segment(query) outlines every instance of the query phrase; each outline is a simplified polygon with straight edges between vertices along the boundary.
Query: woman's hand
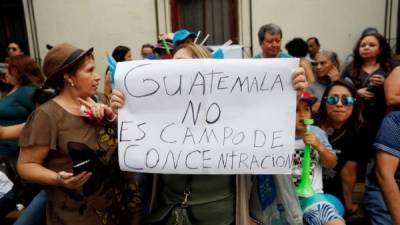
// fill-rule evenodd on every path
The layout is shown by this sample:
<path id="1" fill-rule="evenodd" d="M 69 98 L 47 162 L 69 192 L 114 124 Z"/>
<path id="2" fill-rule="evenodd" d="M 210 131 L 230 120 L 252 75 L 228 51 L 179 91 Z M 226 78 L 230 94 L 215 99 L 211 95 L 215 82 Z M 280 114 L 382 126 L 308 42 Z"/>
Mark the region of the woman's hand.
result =
<path id="1" fill-rule="evenodd" d="M 297 97 L 299 98 L 305 89 L 308 87 L 308 83 L 306 78 L 304 69 L 302 68 L 297 68 L 292 74 L 292 83 L 293 87 L 297 92 Z"/>
<path id="2" fill-rule="evenodd" d="M 370 99 L 374 97 L 375 96 L 374 93 L 367 91 L 367 88 L 362 88 L 357 90 L 359 96 L 365 99 Z"/>
<path id="3" fill-rule="evenodd" d="M 118 110 L 118 109 L 123 107 L 125 100 L 124 96 L 122 92 L 116 89 L 113 89 L 111 94 L 110 101 L 110 105 L 112 110 L 116 115 Z"/>
<path id="4" fill-rule="evenodd" d="M 378 86 L 382 86 L 384 84 L 385 78 L 384 76 L 380 75 L 372 75 L 370 79 L 370 81 L 372 84 L 373 85 Z"/>
<path id="5" fill-rule="evenodd" d="M 69 189 L 74 190 L 79 188 L 85 184 L 90 178 L 93 175 L 91 174 L 93 173 L 84 171 L 79 174 L 75 176 L 74 175 L 74 174 L 63 171 L 61 171 L 57 173 L 58 177 L 58 182 L 59 186 Z"/>
<path id="6" fill-rule="evenodd" d="M 95 118 L 99 121 L 101 121 L 105 118 L 110 121 L 114 121 L 115 117 L 116 119 L 116 115 L 113 111 L 112 108 L 104 104 L 95 102 L 92 98 L 88 98 L 85 100 L 78 98 L 82 105 L 80 111 L 86 115 L 84 116 Z"/>
<path id="7" fill-rule="evenodd" d="M 332 82 L 340 79 L 340 75 L 338 69 L 337 70 L 336 66 L 331 66 L 333 67 L 329 70 L 328 75 L 331 81 Z"/>

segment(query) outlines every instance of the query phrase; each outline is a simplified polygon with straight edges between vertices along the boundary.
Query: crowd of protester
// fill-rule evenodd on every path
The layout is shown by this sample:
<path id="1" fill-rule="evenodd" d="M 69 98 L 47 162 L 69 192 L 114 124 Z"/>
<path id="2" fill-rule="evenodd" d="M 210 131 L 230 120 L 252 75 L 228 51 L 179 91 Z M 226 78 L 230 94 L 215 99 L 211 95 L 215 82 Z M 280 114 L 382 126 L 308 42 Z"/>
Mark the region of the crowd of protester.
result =
<path id="1" fill-rule="evenodd" d="M 124 104 L 124 97 L 120 90 L 112 90 L 110 67 L 101 76 L 95 71 L 93 48 L 84 50 L 66 43 L 50 46 L 41 69 L 31 57 L 24 54 L 17 43 L 10 43 L 7 50 L 9 56 L 0 68 L 0 222 L 9 213 L 22 204 L 25 208 L 15 224 L 34 225 L 49 224 L 107 224 L 192 225 L 303 224 L 343 224 L 363 207 L 372 225 L 400 224 L 400 172 L 399 168 L 400 146 L 400 68 L 385 38 L 376 29 L 368 28 L 362 33 L 354 47 L 352 54 L 340 65 L 338 55 L 331 49 L 323 49 L 317 37 L 311 37 L 306 40 L 295 38 L 284 45 L 288 52 L 282 50 L 282 29 L 276 24 L 267 24 L 260 27 L 257 37 L 262 51 L 253 58 L 300 58 L 299 68 L 293 72 L 292 84 L 297 93 L 295 153 L 293 157 L 292 175 L 195 175 L 137 174 L 121 171 L 118 165 L 117 140 L 117 112 Z M 213 52 L 197 43 L 197 34 L 184 29 L 172 33 L 160 35 L 156 44 L 143 44 L 140 50 L 141 58 L 145 60 L 155 60 L 213 58 Z M 303 181 L 302 171 L 306 156 L 305 146 L 311 146 L 310 160 L 311 168 L 309 177 L 314 194 L 300 194 L 296 188 Z M 120 45 L 115 48 L 111 55 L 116 62 L 130 61 L 133 57 L 130 47 Z M 357 182 L 366 185 L 362 204 L 355 203 L 353 193 Z M 97 91 L 102 76 L 104 79 L 104 91 Z M 307 119 L 315 119 L 314 125 L 304 124 Z"/>

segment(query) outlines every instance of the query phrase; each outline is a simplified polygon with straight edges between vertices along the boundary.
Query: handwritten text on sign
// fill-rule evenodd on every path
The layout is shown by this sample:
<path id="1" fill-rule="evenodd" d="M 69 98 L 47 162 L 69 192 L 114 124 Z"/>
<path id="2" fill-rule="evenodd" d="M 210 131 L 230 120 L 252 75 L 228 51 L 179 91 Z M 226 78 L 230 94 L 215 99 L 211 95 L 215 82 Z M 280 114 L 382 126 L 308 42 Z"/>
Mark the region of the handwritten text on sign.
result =
<path id="1" fill-rule="evenodd" d="M 295 107 L 295 93 L 291 84 L 293 71 L 298 65 L 298 59 L 271 59 L 223 60 L 200 59 L 196 60 L 150 60 L 119 63 L 116 72 L 117 88 L 125 93 L 125 105 L 119 112 L 118 122 L 119 158 L 120 166 L 123 170 L 156 173 L 203 174 L 286 174 L 290 173 L 292 154 L 294 143 Z"/>

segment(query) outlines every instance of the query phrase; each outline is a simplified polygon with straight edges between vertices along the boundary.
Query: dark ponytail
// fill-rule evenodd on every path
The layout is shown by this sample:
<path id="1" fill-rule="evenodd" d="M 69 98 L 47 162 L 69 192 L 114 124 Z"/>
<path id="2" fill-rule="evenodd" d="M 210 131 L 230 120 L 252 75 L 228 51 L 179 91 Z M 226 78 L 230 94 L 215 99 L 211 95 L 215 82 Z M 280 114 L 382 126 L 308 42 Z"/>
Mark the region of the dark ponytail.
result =
<path id="1" fill-rule="evenodd" d="M 36 105 L 40 105 L 50 100 L 59 94 L 60 90 L 57 90 L 43 85 L 35 89 L 34 93 L 32 95 L 32 100 Z"/>
<path id="2" fill-rule="evenodd" d="M 50 100 L 60 94 L 62 89 L 64 88 L 64 80 L 63 76 L 59 76 L 59 80 L 53 80 L 52 83 L 45 82 L 42 86 L 36 89 L 32 96 L 32 101 L 36 104 L 40 105 Z M 78 61 L 71 66 L 67 70 L 62 72 L 63 73 L 72 74 L 70 75 L 75 75 L 80 67 L 86 62 L 90 59 L 94 59 L 94 58 L 93 54 L 89 53 L 83 57 Z"/>

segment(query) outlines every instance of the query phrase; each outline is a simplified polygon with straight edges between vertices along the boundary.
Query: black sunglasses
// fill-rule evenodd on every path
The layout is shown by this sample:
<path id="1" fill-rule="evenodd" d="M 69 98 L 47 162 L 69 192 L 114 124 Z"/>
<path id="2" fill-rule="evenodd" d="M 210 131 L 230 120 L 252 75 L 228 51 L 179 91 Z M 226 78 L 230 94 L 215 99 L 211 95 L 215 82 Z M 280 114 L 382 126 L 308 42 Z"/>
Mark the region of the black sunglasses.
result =
<path id="1" fill-rule="evenodd" d="M 327 104 L 332 105 L 336 105 L 341 99 L 341 103 L 345 106 L 353 106 L 355 101 L 357 99 L 351 96 L 343 96 L 340 98 L 339 96 L 333 95 L 329 95 L 325 97 L 326 101 Z"/>

